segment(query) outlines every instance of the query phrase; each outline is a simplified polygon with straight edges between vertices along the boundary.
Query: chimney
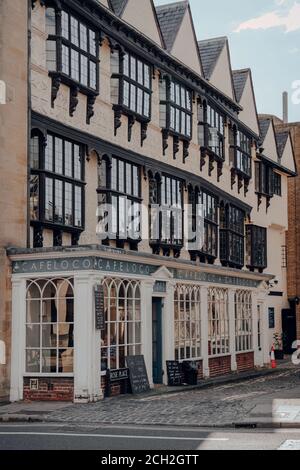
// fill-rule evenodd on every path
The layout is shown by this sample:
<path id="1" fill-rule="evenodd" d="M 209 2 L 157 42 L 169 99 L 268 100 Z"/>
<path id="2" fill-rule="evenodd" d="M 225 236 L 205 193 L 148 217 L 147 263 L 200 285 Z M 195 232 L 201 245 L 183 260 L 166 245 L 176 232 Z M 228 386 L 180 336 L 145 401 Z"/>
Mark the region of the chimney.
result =
<path id="1" fill-rule="evenodd" d="M 283 92 L 283 120 L 284 124 L 287 124 L 288 122 L 288 92 L 284 91 L 286 92 Z"/>

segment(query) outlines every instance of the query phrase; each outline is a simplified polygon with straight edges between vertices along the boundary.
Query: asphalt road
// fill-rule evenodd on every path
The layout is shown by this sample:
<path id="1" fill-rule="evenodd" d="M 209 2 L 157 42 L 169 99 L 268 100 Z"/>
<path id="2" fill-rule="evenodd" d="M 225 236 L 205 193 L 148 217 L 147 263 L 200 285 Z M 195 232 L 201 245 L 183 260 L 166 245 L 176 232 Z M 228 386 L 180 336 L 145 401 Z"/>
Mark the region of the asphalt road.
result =
<path id="1" fill-rule="evenodd" d="M 185 451 L 198 450 L 277 450 L 288 441 L 298 441 L 300 449 L 300 430 L 277 429 L 257 430 L 212 430 L 189 428 L 142 427 L 106 426 L 99 427 L 91 426 L 69 426 L 53 424 L 26 424 L 22 425 L 16 424 L 2 424 L 0 428 L 0 450 L 112 450 L 156 450 L 160 451 L 177 450 Z"/>

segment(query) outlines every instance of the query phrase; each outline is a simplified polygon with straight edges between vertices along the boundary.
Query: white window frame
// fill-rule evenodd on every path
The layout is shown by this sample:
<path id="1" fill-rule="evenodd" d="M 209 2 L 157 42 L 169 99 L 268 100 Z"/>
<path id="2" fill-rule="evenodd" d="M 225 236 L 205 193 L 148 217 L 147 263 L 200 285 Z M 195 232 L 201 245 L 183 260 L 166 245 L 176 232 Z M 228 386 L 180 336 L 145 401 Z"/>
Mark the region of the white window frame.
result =
<path id="1" fill-rule="evenodd" d="M 239 290 L 235 292 L 235 344 L 236 352 L 240 353 L 252 351 L 253 349 L 253 324 L 252 301 L 252 295 L 251 291 L 245 290 Z"/>
<path id="2" fill-rule="evenodd" d="M 229 320 L 228 297 L 228 290 L 223 288 L 213 287 L 208 289 L 208 351 L 209 357 L 226 356 L 230 354 L 230 337 Z"/>

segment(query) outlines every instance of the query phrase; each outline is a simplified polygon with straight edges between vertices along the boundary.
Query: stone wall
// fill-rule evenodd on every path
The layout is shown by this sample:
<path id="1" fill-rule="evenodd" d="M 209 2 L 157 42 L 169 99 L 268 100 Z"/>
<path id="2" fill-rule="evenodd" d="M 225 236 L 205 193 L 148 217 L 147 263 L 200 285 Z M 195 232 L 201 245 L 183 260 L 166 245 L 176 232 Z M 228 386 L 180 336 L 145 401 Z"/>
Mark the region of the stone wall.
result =
<path id="1" fill-rule="evenodd" d="M 11 302 L 10 268 L 4 251 L 7 246 L 26 246 L 27 185 L 27 2 L 23 0 L 1 0 L 0 5 L 0 79 L 6 83 L 6 104 L 0 105 L 0 339 L 6 343 L 6 365 L 0 365 L 0 399 L 6 399 L 9 393 L 9 385 Z"/>

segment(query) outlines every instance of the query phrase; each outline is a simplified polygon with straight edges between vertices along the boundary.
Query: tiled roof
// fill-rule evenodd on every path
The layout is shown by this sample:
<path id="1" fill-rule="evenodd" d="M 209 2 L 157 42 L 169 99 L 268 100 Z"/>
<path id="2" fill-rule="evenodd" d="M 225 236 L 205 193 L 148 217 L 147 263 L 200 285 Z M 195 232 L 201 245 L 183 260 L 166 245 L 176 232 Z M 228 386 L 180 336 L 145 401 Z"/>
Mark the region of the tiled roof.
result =
<path id="1" fill-rule="evenodd" d="M 205 40 L 199 41 L 198 43 L 204 74 L 206 79 L 210 79 L 218 59 L 226 43 L 227 39 L 226 37 L 219 37 L 221 38 L 216 38 Z"/>
<path id="2" fill-rule="evenodd" d="M 115 14 L 115 15 L 120 16 L 122 15 L 124 11 L 127 4 L 128 0 L 109 0 L 109 1 L 111 8 Z"/>
<path id="3" fill-rule="evenodd" d="M 236 97 L 238 103 L 239 103 L 242 97 L 250 70 L 249 69 L 246 69 L 242 70 L 237 70 L 233 71 L 233 79 Z"/>
<path id="4" fill-rule="evenodd" d="M 265 119 L 259 118 L 260 132 L 261 141 L 263 142 L 265 139 L 271 123 L 271 120 L 269 119 Z"/>
<path id="5" fill-rule="evenodd" d="M 279 157 L 282 158 L 283 153 L 289 136 L 289 132 L 285 131 L 287 132 L 276 132 L 276 138 Z"/>
<path id="6" fill-rule="evenodd" d="M 159 6 L 156 7 L 156 10 L 159 23 L 165 43 L 166 47 L 169 52 L 171 51 L 174 44 L 175 40 L 183 19 L 185 13 L 188 7 L 188 1 L 183 1 Z"/>

